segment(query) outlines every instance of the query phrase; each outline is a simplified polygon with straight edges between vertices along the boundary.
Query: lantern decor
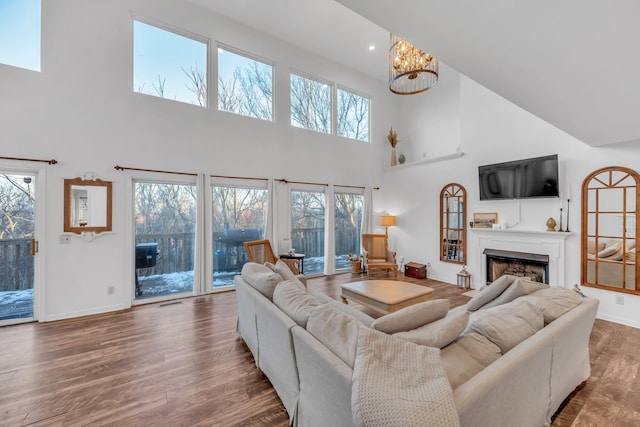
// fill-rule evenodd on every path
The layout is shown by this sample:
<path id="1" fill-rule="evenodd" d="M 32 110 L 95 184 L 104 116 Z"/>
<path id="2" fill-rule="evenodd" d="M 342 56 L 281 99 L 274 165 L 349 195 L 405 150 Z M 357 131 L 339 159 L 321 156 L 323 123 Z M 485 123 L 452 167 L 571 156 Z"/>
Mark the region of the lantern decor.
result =
<path id="1" fill-rule="evenodd" d="M 458 288 L 470 289 L 471 285 L 471 274 L 466 270 L 466 266 L 463 266 L 462 270 L 461 271 L 457 273 L 457 284 Z"/>

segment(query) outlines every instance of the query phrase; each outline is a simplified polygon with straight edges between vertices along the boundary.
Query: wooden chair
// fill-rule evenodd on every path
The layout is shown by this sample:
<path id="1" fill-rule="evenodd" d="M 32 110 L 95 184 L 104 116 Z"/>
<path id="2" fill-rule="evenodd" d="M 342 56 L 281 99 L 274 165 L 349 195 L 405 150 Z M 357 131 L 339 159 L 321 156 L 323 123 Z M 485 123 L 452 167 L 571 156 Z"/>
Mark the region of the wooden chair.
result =
<path id="1" fill-rule="evenodd" d="M 259 240 L 257 241 L 252 241 L 244 242 L 244 246 L 247 254 L 248 261 L 263 264 L 269 262 L 275 264 L 279 258 L 276 257 L 273 251 L 269 240 Z M 298 267 L 299 260 L 291 259 L 280 259 L 285 263 L 286 263 L 294 274 L 298 275 L 299 274 L 299 265 Z"/>
<path id="2" fill-rule="evenodd" d="M 398 266 L 396 260 L 396 252 L 388 250 L 388 242 L 386 234 L 362 234 L 362 244 L 365 252 L 365 256 L 367 267 L 368 278 L 370 279 L 371 271 L 375 269 L 383 269 L 394 274 L 394 279 L 397 279 Z"/>

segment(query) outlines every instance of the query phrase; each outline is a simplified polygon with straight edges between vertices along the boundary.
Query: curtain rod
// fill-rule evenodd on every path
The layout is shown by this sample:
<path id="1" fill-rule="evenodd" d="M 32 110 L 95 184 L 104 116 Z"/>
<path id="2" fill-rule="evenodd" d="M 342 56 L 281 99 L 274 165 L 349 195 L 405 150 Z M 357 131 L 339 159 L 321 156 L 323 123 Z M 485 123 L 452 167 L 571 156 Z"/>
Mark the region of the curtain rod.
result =
<path id="1" fill-rule="evenodd" d="M 217 175 L 210 175 L 210 177 L 215 178 L 221 178 L 236 179 L 251 180 L 268 181 L 268 179 L 266 178 L 246 177 L 231 176 Z"/>
<path id="2" fill-rule="evenodd" d="M 178 172 L 174 171 L 157 170 L 153 169 L 131 168 L 133 167 L 124 167 L 117 165 L 113 168 L 120 171 L 129 170 L 135 171 L 150 172 L 158 173 L 173 174 L 180 175 L 197 176 L 197 173 Z"/>
<path id="3" fill-rule="evenodd" d="M 289 181 L 283 178 L 281 179 L 277 179 L 274 181 L 284 182 L 282 183 L 291 184 L 299 184 L 314 185 L 327 186 L 330 184 L 322 183 L 305 182 L 297 181 Z M 334 184 L 335 187 L 364 189 L 367 187 L 362 186 L 344 185 Z M 379 187 L 374 187 L 371 189 L 375 190 L 379 190 L 381 188 Z"/>
<path id="4" fill-rule="evenodd" d="M 38 162 L 47 163 L 50 165 L 54 165 L 58 163 L 55 159 L 47 160 L 38 159 L 24 158 L 7 157 L 1 156 L 0 159 L 7 160 L 23 161 Z"/>

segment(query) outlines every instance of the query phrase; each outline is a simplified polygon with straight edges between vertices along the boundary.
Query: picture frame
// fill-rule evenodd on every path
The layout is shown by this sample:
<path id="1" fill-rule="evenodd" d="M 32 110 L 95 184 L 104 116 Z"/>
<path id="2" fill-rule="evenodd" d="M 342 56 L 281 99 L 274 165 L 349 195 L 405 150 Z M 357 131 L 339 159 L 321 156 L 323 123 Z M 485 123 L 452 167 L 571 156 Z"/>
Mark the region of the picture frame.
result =
<path id="1" fill-rule="evenodd" d="M 498 224 L 498 214 L 495 212 L 488 212 L 490 213 L 482 212 L 474 212 L 473 217 L 473 228 L 489 229 L 493 228 L 494 224 Z"/>

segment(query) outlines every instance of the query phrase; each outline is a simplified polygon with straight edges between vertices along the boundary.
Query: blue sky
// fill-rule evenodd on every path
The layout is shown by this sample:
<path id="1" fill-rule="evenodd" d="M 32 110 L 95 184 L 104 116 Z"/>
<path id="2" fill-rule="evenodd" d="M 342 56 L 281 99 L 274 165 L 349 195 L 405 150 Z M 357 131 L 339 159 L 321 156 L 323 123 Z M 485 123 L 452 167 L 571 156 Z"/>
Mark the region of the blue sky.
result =
<path id="1" fill-rule="evenodd" d="M 7 64 L 40 72 L 41 15 L 41 0 L 0 0 L 0 63 Z"/>

